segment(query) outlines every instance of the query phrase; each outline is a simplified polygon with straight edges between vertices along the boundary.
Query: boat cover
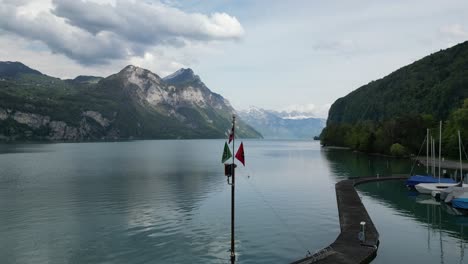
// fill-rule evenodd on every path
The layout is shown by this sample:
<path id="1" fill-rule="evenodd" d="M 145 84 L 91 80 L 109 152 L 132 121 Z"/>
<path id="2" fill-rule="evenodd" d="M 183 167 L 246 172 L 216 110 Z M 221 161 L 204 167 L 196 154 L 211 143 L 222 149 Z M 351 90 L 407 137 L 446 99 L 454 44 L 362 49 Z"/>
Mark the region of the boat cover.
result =
<path id="1" fill-rule="evenodd" d="M 406 182 L 406 185 L 409 187 L 413 187 L 414 189 L 414 186 L 420 183 L 439 183 L 439 178 L 434 177 L 430 176 L 418 175 L 413 175 L 415 176 L 410 176 Z M 452 179 L 448 178 L 440 178 L 440 183 L 456 183 L 456 181 Z"/>

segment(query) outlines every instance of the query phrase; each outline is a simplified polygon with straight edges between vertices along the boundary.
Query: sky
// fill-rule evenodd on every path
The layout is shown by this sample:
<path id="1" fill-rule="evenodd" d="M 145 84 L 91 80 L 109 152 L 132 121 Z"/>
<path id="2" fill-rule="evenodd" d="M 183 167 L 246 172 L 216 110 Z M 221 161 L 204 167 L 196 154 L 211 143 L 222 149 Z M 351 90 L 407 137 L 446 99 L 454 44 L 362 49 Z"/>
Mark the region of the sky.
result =
<path id="1" fill-rule="evenodd" d="M 236 109 L 241 110 L 252 106 L 274 110 L 293 110 L 309 112 L 321 117 L 326 117 L 328 109 L 335 100 L 366 84 L 430 54 L 468 40 L 468 1 L 464 0 L 381 0 L 327 1 L 305 0 L 278 1 L 272 0 L 107 0 L 0 0 L 0 61 L 19 61 L 48 75 L 63 78 L 73 78 L 79 75 L 109 76 L 130 64 L 145 68 L 163 77 L 181 68 L 192 68 L 211 90 L 227 98 Z"/>

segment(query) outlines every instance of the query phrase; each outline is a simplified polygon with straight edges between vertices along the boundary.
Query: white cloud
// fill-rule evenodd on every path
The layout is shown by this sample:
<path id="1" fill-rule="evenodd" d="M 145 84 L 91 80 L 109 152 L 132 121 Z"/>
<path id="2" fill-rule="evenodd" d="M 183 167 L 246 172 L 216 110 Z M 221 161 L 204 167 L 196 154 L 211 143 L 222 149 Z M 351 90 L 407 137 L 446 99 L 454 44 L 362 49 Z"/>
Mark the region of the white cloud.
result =
<path id="1" fill-rule="evenodd" d="M 441 33 L 449 37 L 454 38 L 460 39 L 464 39 L 468 38 L 468 31 L 465 30 L 462 25 L 458 24 L 453 24 L 442 27 L 440 30 Z"/>
<path id="2" fill-rule="evenodd" d="M 92 64 L 96 65 L 107 64 L 114 60 L 120 60 L 139 56 L 143 58 L 148 51 L 158 46 L 182 47 L 191 42 L 205 42 L 231 40 L 239 39 L 245 32 L 237 19 L 225 13 L 215 13 L 208 15 L 197 13 L 188 13 L 160 2 L 151 3 L 144 1 L 119 0 L 113 1 L 49 0 L 30 1 L 24 0 L 20 1 L 0 0 L 0 30 L 28 39 L 42 41 L 52 52 L 62 54 L 84 65 Z"/>
<path id="3" fill-rule="evenodd" d="M 161 53 L 157 51 L 147 52 L 144 56 L 140 57 L 134 57 L 130 59 L 130 64 L 138 66 L 144 68 L 149 69 L 161 77 L 167 76 L 167 75 L 171 74 L 179 69 L 188 67 L 188 66 L 179 62 L 176 58 L 172 58 L 169 56 L 165 56 Z"/>
<path id="4" fill-rule="evenodd" d="M 349 52 L 355 50 L 357 46 L 355 42 L 356 41 L 354 41 L 350 39 L 341 39 L 343 40 L 320 41 L 316 41 L 312 47 L 314 49 L 318 51 L 326 51 L 345 52 Z"/>
<path id="5" fill-rule="evenodd" d="M 301 118 L 314 117 L 327 118 L 329 109 L 330 109 L 331 105 L 330 103 L 329 103 L 321 105 L 310 104 L 298 105 L 300 104 L 290 105 L 278 110 L 281 112 L 289 114 L 292 118 L 296 118 L 300 117 Z"/>
<path id="6" fill-rule="evenodd" d="M 455 23 L 457 24 L 452 24 L 444 26 L 439 29 L 439 38 L 440 38 L 445 41 L 446 48 L 448 48 L 455 45 L 460 42 L 464 41 L 468 39 L 468 31 L 460 24 Z"/>

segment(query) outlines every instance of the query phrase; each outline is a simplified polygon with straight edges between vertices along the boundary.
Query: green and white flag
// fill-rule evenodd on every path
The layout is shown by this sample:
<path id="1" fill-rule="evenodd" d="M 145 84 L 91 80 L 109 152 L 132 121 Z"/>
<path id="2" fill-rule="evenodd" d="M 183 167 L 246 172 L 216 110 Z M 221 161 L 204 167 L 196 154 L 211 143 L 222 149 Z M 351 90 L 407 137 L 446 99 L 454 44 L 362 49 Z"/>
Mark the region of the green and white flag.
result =
<path id="1" fill-rule="evenodd" d="M 232 157 L 232 155 L 229 148 L 228 144 L 225 142 L 224 150 L 223 152 L 222 159 L 222 163 L 223 163 L 228 160 L 228 159 Z"/>

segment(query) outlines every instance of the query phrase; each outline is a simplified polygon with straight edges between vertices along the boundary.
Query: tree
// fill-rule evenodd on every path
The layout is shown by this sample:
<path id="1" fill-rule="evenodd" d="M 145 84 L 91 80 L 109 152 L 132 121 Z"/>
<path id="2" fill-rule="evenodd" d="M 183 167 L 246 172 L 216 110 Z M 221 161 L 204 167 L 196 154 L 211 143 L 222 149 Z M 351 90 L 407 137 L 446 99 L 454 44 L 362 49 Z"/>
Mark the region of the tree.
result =
<path id="1" fill-rule="evenodd" d="M 403 156 L 407 155 L 407 151 L 405 147 L 398 143 L 395 143 L 390 147 L 390 151 L 391 155 L 399 157 L 403 157 Z"/>

